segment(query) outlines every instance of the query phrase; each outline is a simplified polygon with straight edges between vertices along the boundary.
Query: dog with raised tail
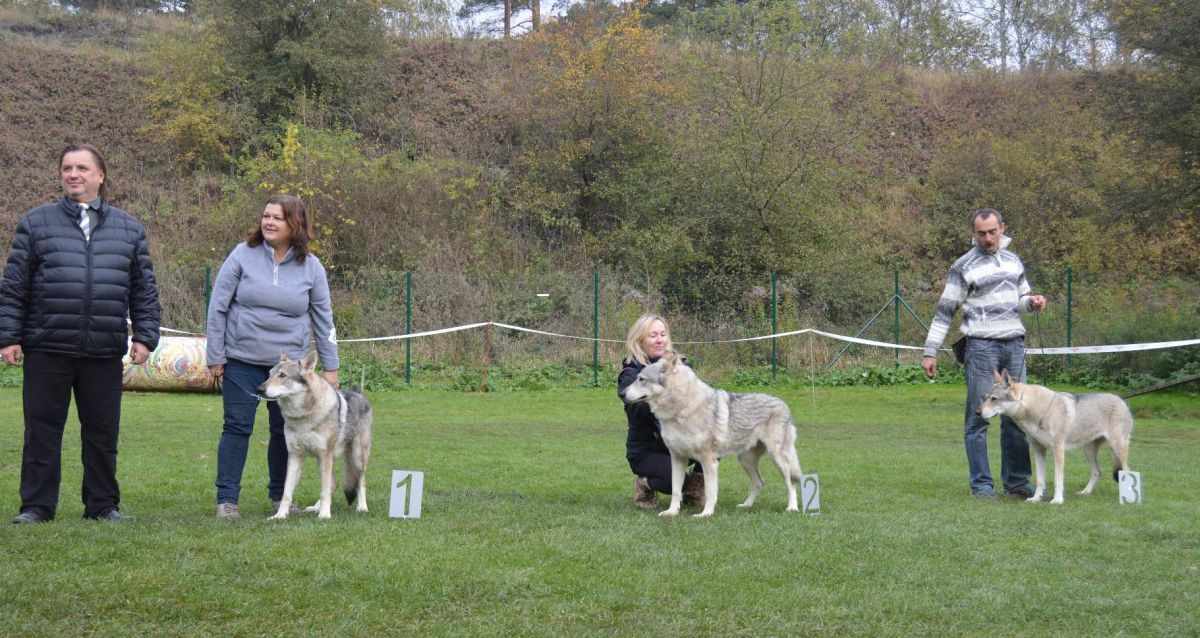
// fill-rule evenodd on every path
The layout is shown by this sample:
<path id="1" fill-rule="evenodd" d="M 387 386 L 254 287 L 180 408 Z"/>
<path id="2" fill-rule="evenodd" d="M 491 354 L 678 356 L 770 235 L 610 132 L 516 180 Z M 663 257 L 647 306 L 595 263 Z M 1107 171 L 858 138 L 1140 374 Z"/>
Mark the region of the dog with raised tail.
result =
<path id="1" fill-rule="evenodd" d="M 304 510 L 318 513 L 318 518 L 327 519 L 331 517 L 331 502 L 334 485 L 334 461 L 337 456 L 343 457 L 343 490 L 348 503 L 356 503 L 357 512 L 367 512 L 366 491 L 366 471 L 371 448 L 372 410 L 365 396 L 358 392 L 336 389 L 315 370 L 318 354 L 314 349 L 297 362 L 282 354 L 280 362 L 271 369 L 268 379 L 256 391 L 268 400 L 277 400 L 285 420 L 284 435 L 289 456 L 283 495 L 278 510 L 270 519 L 280 520 L 287 518 L 305 458 L 316 457 L 321 475 L 321 490 L 318 502 Z"/>
<path id="2" fill-rule="evenodd" d="M 1081 495 L 1092 494 L 1100 474 L 1097 453 L 1103 442 L 1108 441 L 1113 455 L 1113 479 L 1117 479 L 1119 471 L 1129 471 L 1128 455 L 1133 423 L 1131 412 L 1125 402 L 1118 396 L 1105 393 L 1073 394 L 1055 391 L 1040 385 L 1014 382 L 1006 369 L 1004 372 L 994 371 L 994 383 L 980 407 L 980 414 L 984 419 L 1006 414 L 1025 432 L 1034 449 L 1036 480 L 1035 492 L 1028 502 L 1040 501 L 1045 491 L 1045 466 L 1047 448 L 1054 449 L 1055 489 L 1051 504 L 1062 504 L 1064 500 L 1064 467 L 1066 450 L 1082 447 L 1091 467 L 1091 476 Z"/>
<path id="3" fill-rule="evenodd" d="M 628 402 L 645 400 L 660 423 L 662 439 L 671 455 L 672 496 L 669 507 L 660 516 L 676 516 L 680 510 L 687 459 L 695 459 L 702 465 L 704 480 L 704 506 L 697 518 L 713 515 L 718 495 L 718 460 L 724 456 L 735 454 L 751 480 L 750 493 L 738 507 L 751 507 L 764 485 L 758 468 L 762 455 L 768 455 L 784 477 L 788 494 L 787 511 L 799 511 L 796 484 L 803 480 L 795 446 L 796 430 L 788 405 L 779 398 L 763 394 L 737 394 L 713 388 L 700 380 L 683 358 L 672 351 L 667 351 L 662 358 L 642 369 L 635 381 L 624 389 L 622 396 Z"/>

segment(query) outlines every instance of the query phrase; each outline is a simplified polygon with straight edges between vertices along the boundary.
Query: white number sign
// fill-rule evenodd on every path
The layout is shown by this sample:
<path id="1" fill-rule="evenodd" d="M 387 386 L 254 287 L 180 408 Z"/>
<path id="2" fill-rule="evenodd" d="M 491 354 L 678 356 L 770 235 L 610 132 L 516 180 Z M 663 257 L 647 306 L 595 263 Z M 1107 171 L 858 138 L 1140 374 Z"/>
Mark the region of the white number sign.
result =
<path id="1" fill-rule="evenodd" d="M 1121 471 L 1118 473 L 1119 495 L 1119 504 L 1140 504 L 1142 500 L 1142 484 L 1139 472 L 1133 471 Z"/>
<path id="2" fill-rule="evenodd" d="M 389 516 L 393 518 L 420 518 L 422 506 L 423 484 L 424 472 L 398 470 L 394 470 L 392 476 Z"/>
<path id="3" fill-rule="evenodd" d="M 801 493 L 802 509 L 805 513 L 816 514 L 820 514 L 820 492 L 818 475 L 814 474 L 801 474 Z"/>

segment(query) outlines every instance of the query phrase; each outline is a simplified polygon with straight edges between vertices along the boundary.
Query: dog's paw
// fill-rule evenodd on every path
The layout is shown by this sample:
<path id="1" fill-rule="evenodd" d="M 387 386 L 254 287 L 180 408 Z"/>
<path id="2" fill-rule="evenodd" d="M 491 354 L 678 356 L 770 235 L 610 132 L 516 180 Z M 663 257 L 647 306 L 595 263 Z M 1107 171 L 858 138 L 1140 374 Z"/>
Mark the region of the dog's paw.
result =
<path id="1" fill-rule="evenodd" d="M 356 511 L 360 513 L 367 513 L 369 509 L 365 506 L 361 506 L 363 507 L 358 507 L 357 506 Z"/>
<path id="2" fill-rule="evenodd" d="M 319 503 L 311 506 L 305 507 L 303 511 L 309 513 L 320 512 L 320 507 Z"/>
<path id="3" fill-rule="evenodd" d="M 786 508 L 786 511 L 793 512 L 800 511 L 800 508 L 797 506 L 791 506 Z"/>
<path id="4" fill-rule="evenodd" d="M 1026 502 L 1033 503 L 1038 502 L 1042 499 L 1040 495 L 1035 495 L 1026 499 Z"/>
<path id="5" fill-rule="evenodd" d="M 1052 504 L 1060 505 L 1064 503 L 1064 498 L 1060 497 L 1057 497 L 1053 499 L 1049 502 Z"/>
<path id="6" fill-rule="evenodd" d="M 268 520 L 284 520 L 288 517 L 286 512 L 281 512 L 274 515 L 268 518 Z"/>
<path id="7" fill-rule="evenodd" d="M 324 513 L 318 513 L 318 518 L 321 519 L 329 519 L 331 518 L 331 514 L 327 512 L 322 512 Z"/>
<path id="8" fill-rule="evenodd" d="M 712 516 L 713 511 L 705 510 L 693 515 L 694 518 L 706 518 Z"/>
<path id="9" fill-rule="evenodd" d="M 736 505 L 737 508 L 748 508 L 752 506 L 752 503 L 743 502 Z"/>
<path id="10" fill-rule="evenodd" d="M 670 509 L 659 512 L 659 516 L 664 517 L 673 517 L 678 515 L 679 511 L 678 509 Z"/>

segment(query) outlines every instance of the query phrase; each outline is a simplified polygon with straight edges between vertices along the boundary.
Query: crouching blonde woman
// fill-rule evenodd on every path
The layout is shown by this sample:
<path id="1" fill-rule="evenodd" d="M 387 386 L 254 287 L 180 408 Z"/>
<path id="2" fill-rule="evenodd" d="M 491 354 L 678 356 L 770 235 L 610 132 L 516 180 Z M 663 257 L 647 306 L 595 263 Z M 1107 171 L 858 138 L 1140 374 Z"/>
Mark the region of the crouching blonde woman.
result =
<path id="1" fill-rule="evenodd" d="M 628 422 L 626 457 L 634 476 L 634 504 L 648 510 L 657 507 L 657 493 L 671 494 L 671 464 L 669 451 L 662 439 L 660 423 L 646 402 L 625 402 L 624 407 Z M 623 362 L 623 368 L 618 379 L 618 395 L 636 380 L 641 370 L 661 358 L 672 347 L 666 319 L 651 313 L 640 316 L 629 329 L 626 342 L 628 356 Z M 702 471 L 697 461 L 689 459 L 689 463 L 694 469 L 686 475 L 683 490 L 684 503 L 690 505 L 703 505 L 704 484 Z"/>

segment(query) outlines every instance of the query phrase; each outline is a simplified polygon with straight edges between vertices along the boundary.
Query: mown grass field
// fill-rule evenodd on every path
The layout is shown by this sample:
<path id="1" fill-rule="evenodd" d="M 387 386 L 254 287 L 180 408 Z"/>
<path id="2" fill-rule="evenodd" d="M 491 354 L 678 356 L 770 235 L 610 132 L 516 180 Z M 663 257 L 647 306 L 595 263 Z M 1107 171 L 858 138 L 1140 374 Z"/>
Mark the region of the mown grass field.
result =
<path id="1" fill-rule="evenodd" d="M 1105 479 L 1091 498 L 1077 497 L 1088 471 L 1081 452 L 1068 455 L 1068 499 L 1064 506 L 969 499 L 961 440 L 961 386 L 781 390 L 800 422 L 799 449 L 803 469 L 821 476 L 821 514 L 784 513 L 785 494 L 774 467 L 763 468 L 767 485 L 755 509 L 737 510 L 749 483 L 733 458 L 722 462 L 720 503 L 712 519 L 664 519 L 631 506 L 631 475 L 623 459 L 624 420 L 611 388 L 481 395 L 435 391 L 376 393 L 376 438 L 369 477 L 371 513 L 358 516 L 341 500 L 330 522 L 307 517 L 267 522 L 264 435 L 256 434 L 244 481 L 240 522 L 213 519 L 214 456 L 222 415 L 215 395 L 127 394 L 119 466 L 124 511 L 137 519 L 122 526 L 81 521 L 78 424 L 68 424 L 59 519 L 42 526 L 4 525 L 0 547 L 0 623 L 7 635 L 187 636 L 330 635 L 730 636 L 835 635 L 877 636 L 960 635 L 1181 636 L 1200 632 L 1200 509 L 1195 470 L 1200 444 L 1200 403 L 1188 395 L 1151 395 L 1131 400 L 1137 419 L 1130 462 L 1144 475 L 1145 503 L 1119 506 L 1115 483 Z M 0 487 L 6 518 L 17 513 L 21 431 L 20 390 L 0 389 Z M 424 516 L 415 520 L 388 519 L 388 482 L 393 468 L 425 471 Z M 311 461 L 301 485 L 301 501 L 315 500 L 318 482 Z M 996 431 L 991 432 L 993 466 L 998 469 Z"/>

